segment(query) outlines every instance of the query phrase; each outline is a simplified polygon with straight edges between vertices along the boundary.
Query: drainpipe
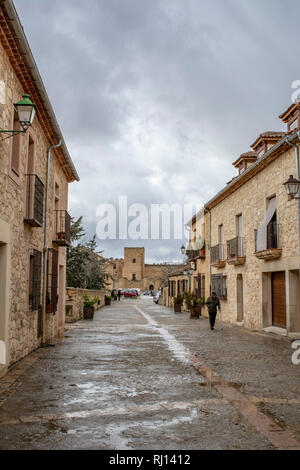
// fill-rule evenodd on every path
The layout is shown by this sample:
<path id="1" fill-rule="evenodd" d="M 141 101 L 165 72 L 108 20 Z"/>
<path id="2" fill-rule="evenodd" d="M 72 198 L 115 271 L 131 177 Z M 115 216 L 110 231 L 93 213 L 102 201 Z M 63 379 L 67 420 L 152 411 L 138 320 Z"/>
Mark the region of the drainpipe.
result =
<path id="1" fill-rule="evenodd" d="M 294 147 L 295 149 L 296 169 L 296 173 L 297 173 L 296 177 L 300 182 L 300 166 L 299 149 L 298 144 L 293 144 L 290 137 L 287 137 L 286 141 L 289 145 Z M 298 202 L 298 222 L 299 238 L 299 242 L 300 240 L 300 197 L 297 202 Z M 300 132 L 299 130 L 296 134 L 298 139 L 299 142 L 300 140 Z"/>
<path id="2" fill-rule="evenodd" d="M 43 279 L 42 315 L 42 345 L 45 345 L 46 341 L 46 304 L 47 282 L 47 274 L 48 252 L 48 239 L 49 207 L 50 178 L 51 162 L 51 151 L 56 148 L 58 148 L 62 145 L 62 141 L 60 140 L 59 144 L 49 147 L 47 153 L 47 167 L 46 190 L 45 218 L 44 235 L 44 247 L 43 251 L 44 255 L 44 268 Z"/>
<path id="3" fill-rule="evenodd" d="M 286 141 L 292 148 L 292 145 L 295 149 L 296 169 L 296 177 L 300 182 L 300 166 L 299 149 L 298 144 L 295 144 L 291 142 L 291 137 L 286 137 Z M 298 225 L 299 243 L 299 250 L 300 248 L 300 198 L 299 196 L 297 200 L 298 206 Z M 298 141 L 299 143 L 300 139 L 300 131 L 297 131 L 296 136 L 297 134 Z M 300 269 L 299 271 L 299 280 L 300 278 Z M 287 332 L 288 336 L 289 332 Z"/>
<path id="4" fill-rule="evenodd" d="M 210 296 L 212 291 L 211 285 L 212 287 L 212 273 L 211 256 L 211 249 L 212 231 L 212 221 L 211 210 L 210 210 L 206 208 L 205 210 L 209 213 L 209 256 L 210 274 Z"/>

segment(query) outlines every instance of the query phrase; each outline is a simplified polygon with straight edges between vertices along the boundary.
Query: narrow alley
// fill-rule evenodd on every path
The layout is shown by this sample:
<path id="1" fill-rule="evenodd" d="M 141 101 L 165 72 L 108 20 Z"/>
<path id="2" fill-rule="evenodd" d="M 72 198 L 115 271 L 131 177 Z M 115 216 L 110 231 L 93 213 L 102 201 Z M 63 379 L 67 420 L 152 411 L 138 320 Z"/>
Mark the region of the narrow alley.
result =
<path id="1" fill-rule="evenodd" d="M 40 349 L 16 365 L 0 382 L 0 449 L 97 449 L 101 450 L 186 449 L 300 449 L 300 402 L 299 367 L 291 363 L 292 350 L 290 341 L 229 326 L 219 322 L 214 332 L 209 331 L 207 319 L 191 320 L 187 314 L 175 314 L 169 309 L 156 305 L 149 299 L 123 300 L 97 312 L 94 321 L 82 321 L 70 326 L 64 339 L 53 348 Z"/>

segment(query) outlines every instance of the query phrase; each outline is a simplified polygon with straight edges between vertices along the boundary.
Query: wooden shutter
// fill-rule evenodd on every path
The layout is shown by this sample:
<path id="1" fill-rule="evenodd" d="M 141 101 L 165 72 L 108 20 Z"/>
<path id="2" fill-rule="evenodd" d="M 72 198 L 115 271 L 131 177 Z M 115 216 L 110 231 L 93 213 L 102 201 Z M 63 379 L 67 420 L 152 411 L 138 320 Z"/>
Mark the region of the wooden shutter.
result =
<path id="1" fill-rule="evenodd" d="M 33 256 L 32 289 L 32 311 L 37 311 L 41 303 L 41 283 L 42 261 L 42 253 L 36 250 L 34 250 Z"/>
<path id="2" fill-rule="evenodd" d="M 41 180 L 36 176 L 35 178 L 35 182 L 34 203 L 34 218 L 41 226 L 43 223 L 43 211 L 44 191 L 44 186 Z"/>
<path id="3" fill-rule="evenodd" d="M 57 302 L 58 282 L 58 253 L 56 250 L 52 250 L 52 262 L 51 283 L 51 308 L 53 313 L 55 313 L 57 309 Z"/>
<path id="4" fill-rule="evenodd" d="M 285 276 L 285 272 L 272 272 L 272 309 L 273 325 L 286 328 L 286 299 Z"/>

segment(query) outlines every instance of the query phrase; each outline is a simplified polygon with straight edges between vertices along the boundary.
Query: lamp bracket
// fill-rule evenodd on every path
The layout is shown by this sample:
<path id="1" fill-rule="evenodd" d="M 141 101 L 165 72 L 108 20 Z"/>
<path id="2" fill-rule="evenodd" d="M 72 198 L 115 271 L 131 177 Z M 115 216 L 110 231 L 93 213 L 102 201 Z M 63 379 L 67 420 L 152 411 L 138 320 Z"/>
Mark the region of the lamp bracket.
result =
<path id="1" fill-rule="evenodd" d="M 23 130 L 0 130 L 0 134 L 9 134 L 8 136 L 1 139 L 0 138 L 0 142 L 9 138 L 13 137 L 14 135 L 25 134 L 27 130 L 28 129 L 24 127 Z"/>

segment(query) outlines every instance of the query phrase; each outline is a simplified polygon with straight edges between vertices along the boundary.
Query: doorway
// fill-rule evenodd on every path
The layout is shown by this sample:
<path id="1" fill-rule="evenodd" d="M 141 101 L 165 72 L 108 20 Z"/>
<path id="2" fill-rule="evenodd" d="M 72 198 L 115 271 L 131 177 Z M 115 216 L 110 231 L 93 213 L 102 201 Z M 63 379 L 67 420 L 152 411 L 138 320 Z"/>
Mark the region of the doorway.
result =
<path id="1" fill-rule="evenodd" d="M 237 291 L 237 322 L 243 322 L 244 320 L 244 301 L 243 282 L 243 277 L 240 273 L 237 276 L 237 285 L 236 283 Z"/>
<path id="2" fill-rule="evenodd" d="M 59 268 L 59 273 L 58 294 L 58 332 L 59 336 L 63 336 L 64 328 L 64 320 L 65 314 L 64 310 L 65 298 L 65 279 L 64 272 L 65 274 L 64 266 L 60 265 Z"/>
<path id="3" fill-rule="evenodd" d="M 8 321 L 7 314 L 7 307 L 8 297 L 7 287 L 8 283 L 7 274 L 7 269 L 8 255 L 7 244 L 0 242 L 0 369 L 7 364 L 7 325 Z"/>
<path id="4" fill-rule="evenodd" d="M 272 324 L 279 327 L 286 328 L 287 321 L 286 316 L 286 293 L 285 276 L 285 272 L 273 272 L 271 276 L 272 301 Z"/>

